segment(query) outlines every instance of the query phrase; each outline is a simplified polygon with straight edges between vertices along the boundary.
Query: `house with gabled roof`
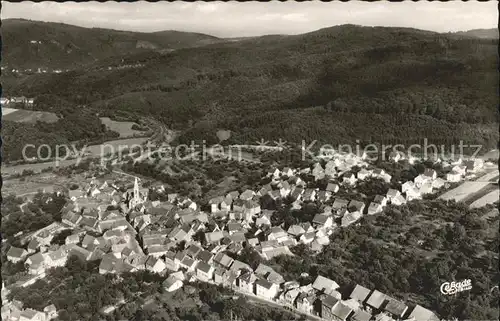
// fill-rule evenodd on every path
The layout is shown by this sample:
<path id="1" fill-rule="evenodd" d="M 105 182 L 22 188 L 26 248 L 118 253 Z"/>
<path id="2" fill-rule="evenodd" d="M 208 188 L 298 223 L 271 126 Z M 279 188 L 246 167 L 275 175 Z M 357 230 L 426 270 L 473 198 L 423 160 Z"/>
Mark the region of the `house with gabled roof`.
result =
<path id="1" fill-rule="evenodd" d="M 294 237 L 298 237 L 305 233 L 305 231 L 303 227 L 299 225 L 291 225 L 287 231 L 287 233 Z"/>
<path id="2" fill-rule="evenodd" d="M 278 285 L 274 283 L 272 283 L 264 279 L 258 279 L 255 283 L 255 291 L 256 295 L 267 299 L 272 300 L 278 295 L 279 289 Z"/>
<path id="3" fill-rule="evenodd" d="M 304 244 L 309 244 L 315 240 L 316 235 L 314 231 L 310 232 L 308 232 L 300 236 L 300 242 Z"/>
<path id="4" fill-rule="evenodd" d="M 313 314 L 314 308 L 314 302 L 316 301 L 316 297 L 314 293 L 311 291 L 302 291 L 304 292 L 300 292 L 296 299 L 295 303 L 297 307 L 298 310 L 309 314 Z"/>
<path id="5" fill-rule="evenodd" d="M 373 174 L 373 171 L 371 170 L 367 170 L 366 168 L 362 168 L 357 174 L 357 178 L 361 180 L 364 180 L 369 177 Z"/>
<path id="6" fill-rule="evenodd" d="M 367 212 L 368 215 L 373 215 L 382 212 L 383 209 L 381 204 L 375 202 L 371 202 L 369 205 Z"/>
<path id="7" fill-rule="evenodd" d="M 332 312 L 333 308 L 339 303 L 339 299 L 329 295 L 322 295 L 320 298 L 321 308 L 320 310 L 321 318 L 328 320 L 334 320 L 334 318 Z"/>
<path id="8" fill-rule="evenodd" d="M 349 319 L 353 313 L 354 312 L 350 307 L 339 300 L 332 309 L 331 313 L 332 315 L 332 319 L 338 321 L 345 321 Z"/>
<path id="9" fill-rule="evenodd" d="M 349 185 L 353 185 L 355 184 L 357 180 L 356 176 L 352 173 L 347 173 L 342 177 L 343 183 Z"/>
<path id="10" fill-rule="evenodd" d="M 30 254 L 34 253 L 40 248 L 41 244 L 38 240 L 37 238 L 32 238 L 30 242 L 28 243 L 27 250 L 28 254 Z"/>
<path id="11" fill-rule="evenodd" d="M 335 198 L 334 202 L 332 205 L 332 211 L 337 212 L 342 209 L 348 207 L 349 201 L 345 199 L 341 198 Z"/>
<path id="12" fill-rule="evenodd" d="M 247 201 L 252 199 L 255 195 L 255 192 L 249 189 L 248 189 L 244 191 L 244 192 L 240 194 L 239 199 L 244 200 L 244 201 L 247 200 Z"/>
<path id="13" fill-rule="evenodd" d="M 209 244 L 214 244 L 218 243 L 224 238 L 224 234 L 223 232 L 219 230 L 220 231 L 215 231 L 207 233 L 204 234 L 206 243 Z"/>
<path id="14" fill-rule="evenodd" d="M 279 189 L 281 197 L 286 197 L 291 193 L 292 189 L 292 187 L 288 181 L 284 181 L 280 183 Z"/>
<path id="15" fill-rule="evenodd" d="M 291 192 L 290 195 L 293 200 L 299 200 L 301 199 L 304 192 L 304 189 L 302 187 L 296 186 L 295 187 Z"/>
<path id="16" fill-rule="evenodd" d="M 302 200 L 305 201 L 309 201 L 314 202 L 316 199 L 316 190 L 314 189 L 309 188 L 305 190 L 303 195 L 302 196 Z"/>
<path id="17" fill-rule="evenodd" d="M 176 276 L 172 274 L 162 283 L 163 288 L 168 292 L 173 292 L 183 287 L 183 281 L 181 280 Z"/>
<path id="18" fill-rule="evenodd" d="M 387 198 L 384 196 L 380 195 L 376 195 L 373 201 L 374 202 L 379 204 L 383 207 L 385 207 L 387 203 Z"/>
<path id="19" fill-rule="evenodd" d="M 196 260 L 194 260 L 187 256 L 185 256 L 180 263 L 180 267 L 185 269 L 189 272 L 191 272 L 195 271 L 196 264 L 197 264 Z"/>
<path id="20" fill-rule="evenodd" d="M 398 206 L 399 206 L 406 203 L 406 199 L 400 194 L 392 198 L 391 199 L 391 204 Z"/>
<path id="21" fill-rule="evenodd" d="M 364 310 L 358 309 L 357 311 L 356 309 L 351 319 L 353 321 L 369 321 L 372 319 L 372 315 Z"/>
<path id="22" fill-rule="evenodd" d="M 281 275 L 269 266 L 260 263 L 254 273 L 258 276 L 258 277 L 263 278 L 270 282 L 280 285 L 284 283 L 286 281 L 285 280 L 282 275 Z"/>
<path id="23" fill-rule="evenodd" d="M 393 189 L 389 189 L 386 196 L 389 201 L 392 201 L 392 199 L 402 194 L 397 190 Z"/>
<path id="24" fill-rule="evenodd" d="M 7 260 L 13 263 L 16 263 L 21 261 L 25 259 L 28 254 L 29 253 L 25 250 L 21 248 L 16 248 L 18 247 L 11 246 L 8 251 L 7 254 Z"/>
<path id="25" fill-rule="evenodd" d="M 365 207 L 365 203 L 360 201 L 355 200 L 351 200 L 349 203 L 348 207 L 347 207 L 350 212 L 359 211 L 357 212 L 363 213 Z"/>
<path id="26" fill-rule="evenodd" d="M 214 255 L 208 251 L 206 250 L 204 250 L 197 254 L 197 256 L 196 259 L 202 262 L 204 262 L 208 264 L 211 264 L 213 261 Z"/>
<path id="27" fill-rule="evenodd" d="M 385 306 L 383 310 L 387 313 L 394 319 L 398 320 L 402 318 L 408 309 L 407 305 L 402 302 L 389 297 Z"/>
<path id="28" fill-rule="evenodd" d="M 408 181 L 404 183 L 401 186 L 401 191 L 402 193 L 406 193 L 409 190 L 415 188 L 415 186 L 414 182 L 410 181 Z"/>
<path id="29" fill-rule="evenodd" d="M 357 283 L 353 290 L 349 296 L 349 298 L 355 299 L 358 302 L 362 305 L 364 305 L 369 296 L 371 292 L 371 290 L 365 287 L 358 284 Z"/>
<path id="30" fill-rule="evenodd" d="M 247 270 L 243 272 L 242 272 L 237 279 L 238 286 L 240 290 L 245 292 L 254 294 L 255 292 L 254 287 L 255 289 L 255 283 L 257 280 L 257 278 L 253 271 L 249 271 Z"/>
<path id="31" fill-rule="evenodd" d="M 432 188 L 439 189 L 443 187 L 446 183 L 447 182 L 443 179 L 439 177 L 435 179 L 432 183 Z"/>
<path id="32" fill-rule="evenodd" d="M 236 274 L 238 276 L 244 271 L 253 271 L 253 269 L 247 264 L 238 260 L 234 260 L 231 265 L 230 268 L 230 270 Z"/>
<path id="33" fill-rule="evenodd" d="M 211 208 L 211 212 L 214 213 L 220 210 L 220 205 L 224 200 L 225 199 L 221 196 L 217 197 L 216 197 L 209 200 L 208 204 L 209 204 Z"/>
<path id="34" fill-rule="evenodd" d="M 165 244 L 161 244 L 148 246 L 147 251 L 149 256 L 160 257 L 164 255 L 172 248 L 174 243 L 167 243 Z"/>
<path id="35" fill-rule="evenodd" d="M 447 172 L 446 179 L 449 182 L 458 182 L 462 179 L 462 175 L 459 173 L 455 171 L 452 171 L 448 173 Z"/>
<path id="36" fill-rule="evenodd" d="M 213 266 L 207 263 L 200 261 L 196 266 L 196 277 L 203 282 L 207 282 L 211 280 L 212 280 L 215 269 Z"/>
<path id="37" fill-rule="evenodd" d="M 374 314 L 375 314 L 381 310 L 387 299 L 387 296 L 377 290 L 374 290 L 368 298 L 366 302 L 366 308 L 367 312 Z"/>
<path id="38" fill-rule="evenodd" d="M 323 168 L 320 163 L 315 163 L 312 170 L 312 176 L 314 176 L 315 180 L 320 180 L 324 178 L 325 176 L 325 172 Z"/>
<path id="39" fill-rule="evenodd" d="M 440 319 L 431 311 L 419 305 L 416 305 L 408 317 L 407 320 L 421 321 L 439 321 Z"/>
<path id="40" fill-rule="evenodd" d="M 293 289 L 287 289 L 280 294 L 278 302 L 279 302 L 284 305 L 290 307 L 295 307 L 295 301 L 299 295 L 300 294 L 300 290 L 296 288 L 291 288 Z"/>
<path id="41" fill-rule="evenodd" d="M 341 225 L 342 227 L 346 227 L 354 223 L 360 219 L 363 215 L 360 212 L 356 211 L 354 212 L 349 212 L 345 213 L 341 220 Z"/>
<path id="42" fill-rule="evenodd" d="M 330 200 L 332 193 L 328 191 L 324 191 L 322 190 L 317 192 L 317 200 L 322 203 L 324 203 Z"/>
<path id="43" fill-rule="evenodd" d="M 317 228 L 329 228 L 333 226 L 333 220 L 332 216 L 328 216 L 323 214 L 316 214 L 313 219 L 312 222 L 313 226 L 314 226 Z"/>
<path id="44" fill-rule="evenodd" d="M 313 284 L 312 287 L 316 290 L 320 292 L 328 294 L 329 293 L 338 289 L 339 285 L 334 281 L 330 279 L 324 277 L 320 275 L 318 275 Z"/>
<path id="45" fill-rule="evenodd" d="M 279 242 L 281 242 L 288 238 L 288 235 L 281 227 L 277 226 L 273 226 L 275 227 L 271 227 L 267 235 L 267 240 L 276 240 Z"/>
<path id="46" fill-rule="evenodd" d="M 216 254 L 216 255 L 213 259 L 213 261 L 216 267 L 218 266 L 219 267 L 223 269 L 227 270 L 230 268 L 234 261 L 235 260 L 222 252 L 220 252 Z"/>

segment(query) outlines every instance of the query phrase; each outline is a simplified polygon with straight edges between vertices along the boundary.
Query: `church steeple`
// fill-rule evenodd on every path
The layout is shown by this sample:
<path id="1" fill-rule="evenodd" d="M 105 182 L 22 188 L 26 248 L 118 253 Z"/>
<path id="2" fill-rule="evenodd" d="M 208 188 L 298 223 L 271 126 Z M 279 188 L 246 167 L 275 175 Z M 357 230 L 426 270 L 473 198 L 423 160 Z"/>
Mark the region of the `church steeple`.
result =
<path id="1" fill-rule="evenodd" d="M 136 176 L 135 179 L 133 195 L 134 202 L 137 204 L 139 203 L 141 198 L 140 197 L 138 178 Z"/>

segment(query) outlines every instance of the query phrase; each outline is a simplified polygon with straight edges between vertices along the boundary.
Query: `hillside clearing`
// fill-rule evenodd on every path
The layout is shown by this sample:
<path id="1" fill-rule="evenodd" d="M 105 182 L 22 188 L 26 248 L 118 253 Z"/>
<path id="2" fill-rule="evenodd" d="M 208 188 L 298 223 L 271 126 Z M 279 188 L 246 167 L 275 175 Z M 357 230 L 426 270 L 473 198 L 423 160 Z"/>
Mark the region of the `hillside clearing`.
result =
<path id="1" fill-rule="evenodd" d="M 4 121 L 8 121 L 28 123 L 36 123 L 37 121 L 49 123 L 53 123 L 59 120 L 56 114 L 49 112 L 35 111 L 19 109 L 9 108 L 2 108 L 2 117 Z"/>

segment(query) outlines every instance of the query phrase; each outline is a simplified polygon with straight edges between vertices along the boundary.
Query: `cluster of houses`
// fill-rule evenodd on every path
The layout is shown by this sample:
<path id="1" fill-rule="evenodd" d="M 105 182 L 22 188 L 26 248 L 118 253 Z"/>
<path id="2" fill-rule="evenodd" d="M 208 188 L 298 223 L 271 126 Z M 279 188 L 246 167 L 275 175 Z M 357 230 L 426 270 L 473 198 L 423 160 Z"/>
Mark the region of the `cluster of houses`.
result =
<path id="1" fill-rule="evenodd" d="M 255 271 L 246 263 L 233 259 L 228 255 L 239 254 L 247 246 L 253 247 L 266 261 L 280 255 L 293 255 L 289 248 L 301 243 L 310 245 L 313 250 L 318 251 L 329 242 L 329 237 L 338 226 L 348 226 L 366 215 L 378 214 L 388 203 L 402 204 L 413 195 L 413 190 L 421 191 L 422 186 L 430 183 L 435 188 L 439 182 L 434 171 L 428 170 L 404 188 L 403 194 L 396 190 L 389 190 L 386 195 L 377 195 L 367 207 L 364 202 L 334 197 L 342 186 L 354 186 L 360 181 L 374 176 L 390 182 L 391 176 L 382 170 L 363 168 L 355 175 L 350 172 L 351 167 L 366 164 L 362 158 L 344 155 L 328 162 L 324 169 L 319 162 L 312 167 L 299 170 L 290 168 L 276 169 L 266 175 L 271 181 L 257 190 L 234 191 L 209 201 L 209 211 L 203 211 L 197 203 L 188 198 L 174 193 L 168 194 L 162 185 L 156 188 L 157 192 L 165 194 L 166 202 L 148 200 L 148 189 L 140 187 L 138 178 L 129 189 L 93 179 L 87 185 L 67 191 L 69 200 L 62 212 L 62 222 L 56 222 L 23 238 L 24 248 L 10 247 L 6 258 L 13 263 L 24 262 L 30 275 L 17 282 L 15 286 L 27 286 L 44 277 L 48 268 L 65 265 L 72 254 L 86 261 L 100 260 L 99 274 L 118 273 L 145 270 L 168 275 L 163 285 L 167 291 L 174 291 L 187 282 L 199 280 L 231 287 L 270 300 L 274 300 L 308 313 L 318 313 L 325 318 L 335 320 L 371 320 L 375 315 L 382 316 L 378 320 L 402 319 L 407 311 L 396 314 L 392 299 L 384 296 L 379 306 L 373 306 L 372 301 L 352 296 L 344 302 L 337 292 L 338 284 L 321 276 L 310 286 L 300 286 L 295 282 L 287 282 L 271 268 L 261 264 Z M 293 199 L 293 208 L 300 208 L 309 202 L 318 201 L 329 205 L 322 206 L 322 213 L 316 214 L 312 221 L 289 226 L 272 226 L 272 217 L 276 211 L 261 209 L 263 198 L 272 201 L 282 198 Z M 311 188 L 300 178 L 301 174 L 313 175 L 316 179 L 331 178 L 325 189 Z M 70 231 L 61 246 L 51 240 L 63 231 Z M 428 313 L 420 307 L 414 309 L 412 313 Z M 320 299 L 322 308 L 313 308 Z M 380 295 L 375 290 L 369 298 Z"/>
<path id="2" fill-rule="evenodd" d="M 13 97 L 9 98 L 5 97 L 1 97 L 0 100 L 1 106 L 7 107 L 8 106 L 11 104 L 22 104 L 26 106 L 33 106 L 34 102 L 34 98 L 27 98 L 23 96 L 19 96 L 21 97 Z"/>

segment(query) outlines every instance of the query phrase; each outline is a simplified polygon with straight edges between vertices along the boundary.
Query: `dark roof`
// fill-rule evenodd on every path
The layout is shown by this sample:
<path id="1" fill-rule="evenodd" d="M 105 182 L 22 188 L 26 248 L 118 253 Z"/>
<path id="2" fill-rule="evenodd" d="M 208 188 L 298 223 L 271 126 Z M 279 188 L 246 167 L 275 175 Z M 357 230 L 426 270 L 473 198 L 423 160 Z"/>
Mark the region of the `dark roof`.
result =
<path id="1" fill-rule="evenodd" d="M 407 310 L 407 306 L 404 303 L 394 299 L 390 298 L 385 308 L 385 311 L 398 316 L 402 316 L 405 311 Z"/>
<path id="2" fill-rule="evenodd" d="M 7 251 L 7 256 L 18 258 L 20 258 L 25 254 L 25 250 L 21 248 L 16 248 L 18 247 L 11 246 L 8 252 Z"/>
<path id="3" fill-rule="evenodd" d="M 271 289 L 273 285 L 274 284 L 264 279 L 260 279 L 258 280 L 257 280 L 256 284 L 263 287 L 267 289 Z"/>
<path id="4" fill-rule="evenodd" d="M 212 259 L 213 255 L 213 254 L 205 250 L 198 253 L 198 254 L 196 258 L 201 261 L 207 263 Z"/>
<path id="5" fill-rule="evenodd" d="M 197 270 L 200 270 L 205 273 L 208 273 L 212 267 L 212 266 L 204 262 L 199 262 L 197 265 Z"/>
<path id="6" fill-rule="evenodd" d="M 328 295 L 324 295 L 322 299 L 321 298 L 322 305 L 329 307 L 330 309 L 336 305 L 339 300 L 335 298 L 332 296 Z"/>

